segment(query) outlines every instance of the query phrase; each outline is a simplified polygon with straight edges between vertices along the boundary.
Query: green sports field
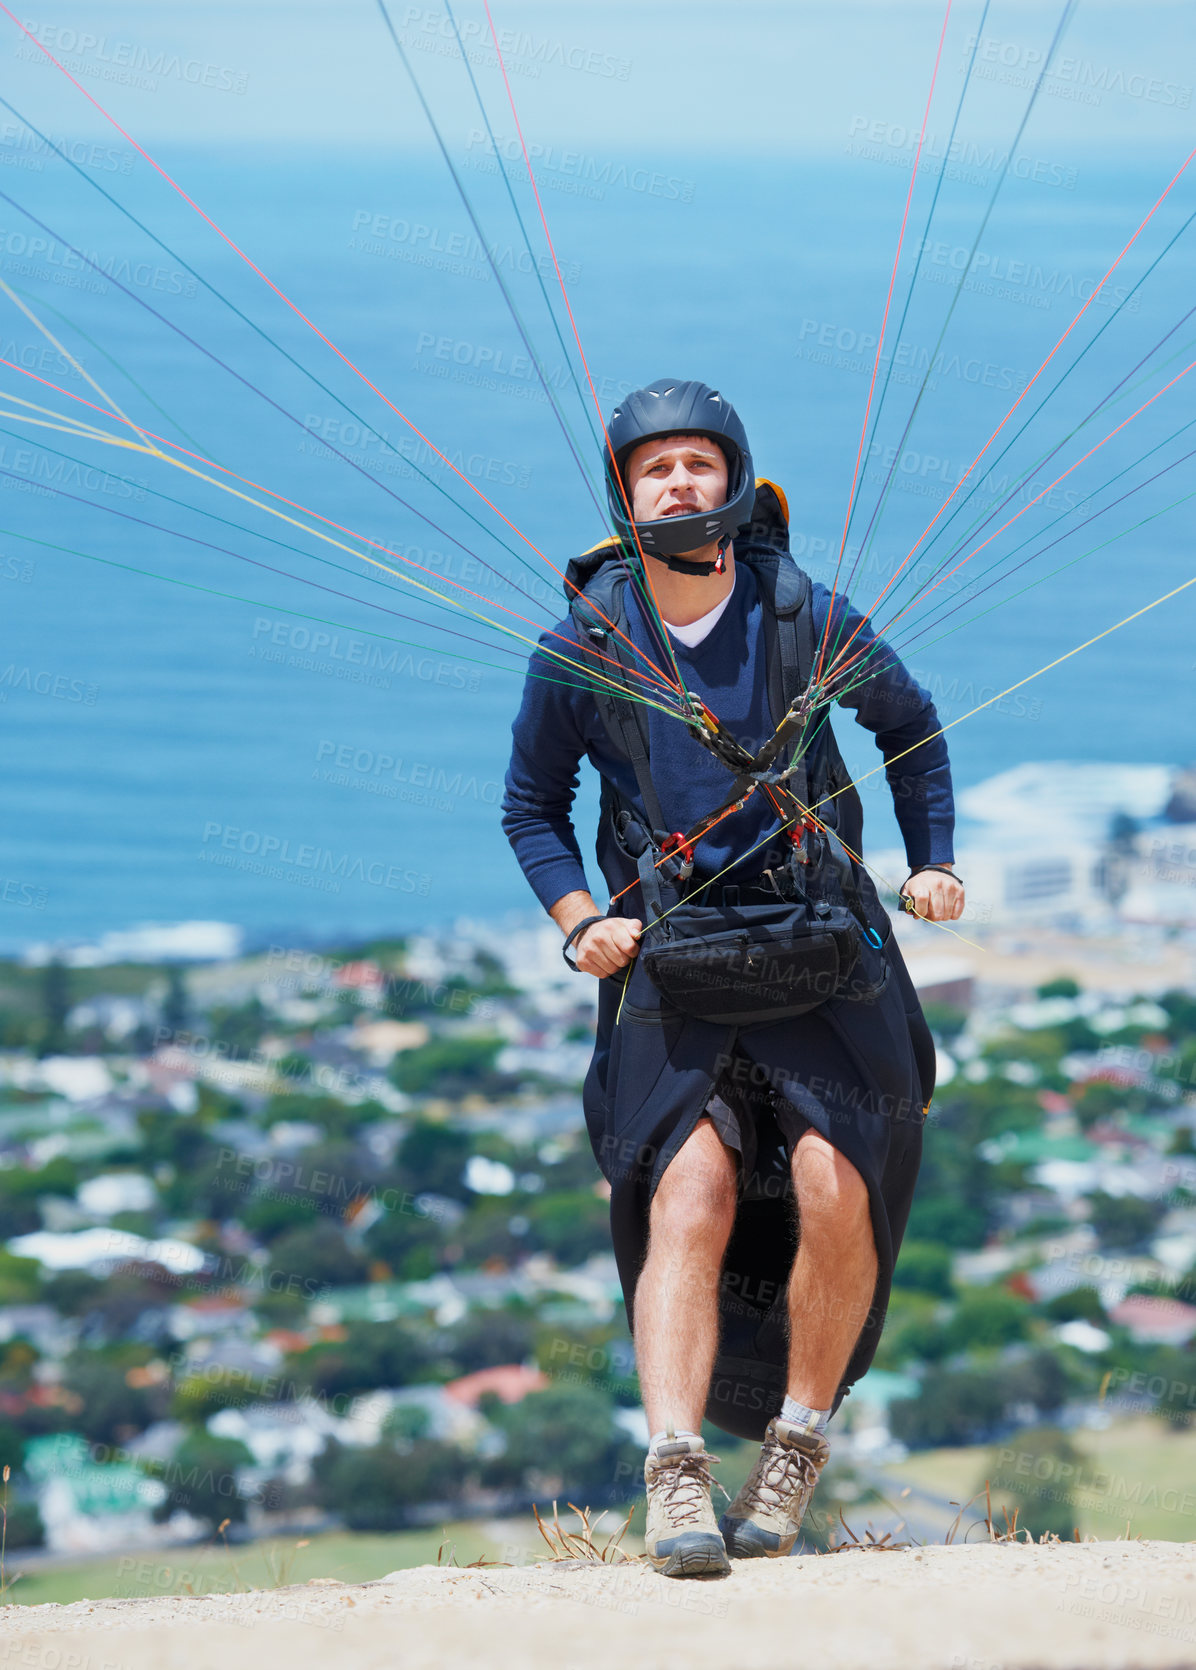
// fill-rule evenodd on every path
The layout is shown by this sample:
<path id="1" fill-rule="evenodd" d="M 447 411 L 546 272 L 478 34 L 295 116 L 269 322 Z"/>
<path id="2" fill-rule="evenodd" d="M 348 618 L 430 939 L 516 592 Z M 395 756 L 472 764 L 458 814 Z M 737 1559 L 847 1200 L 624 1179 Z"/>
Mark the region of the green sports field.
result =
<path id="1" fill-rule="evenodd" d="M 957 1504 L 984 1490 L 986 1477 L 993 1480 L 993 1505 L 1005 1498 L 997 1481 L 1006 1482 L 1023 1497 L 1038 1490 L 1049 1500 L 1068 1494 L 1074 1504 L 1074 1519 L 1081 1535 L 1104 1539 L 1127 1536 L 1182 1542 L 1196 1540 L 1196 1428 L 1174 1433 L 1159 1419 L 1145 1417 L 1116 1423 L 1104 1431 L 1081 1430 L 1068 1436 L 1083 1460 L 1070 1472 L 1037 1460 L 1015 1435 L 1000 1445 L 920 1452 L 885 1470 L 897 1490 L 909 1484 Z M 969 1510 L 968 1521 L 984 1511 L 983 1498 Z"/>

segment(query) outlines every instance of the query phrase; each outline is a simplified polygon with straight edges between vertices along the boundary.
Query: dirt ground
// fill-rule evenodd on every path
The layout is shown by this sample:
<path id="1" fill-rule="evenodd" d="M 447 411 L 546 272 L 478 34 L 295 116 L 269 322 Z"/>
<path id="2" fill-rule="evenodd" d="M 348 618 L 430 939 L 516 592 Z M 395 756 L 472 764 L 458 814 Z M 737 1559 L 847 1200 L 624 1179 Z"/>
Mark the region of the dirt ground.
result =
<path id="1" fill-rule="evenodd" d="M 416 1568 L 361 1586 L 320 1579 L 301 1587 L 218 1596 L 121 1599 L 9 1609 L 0 1618 L 0 1670 L 299 1670 L 310 1663 L 324 1670 L 434 1670 L 467 1665 L 493 1670 L 609 1670 L 765 1670 L 824 1665 L 840 1670 L 1115 1670 L 1196 1665 L 1196 1543 L 1097 1542 L 1044 1546 L 975 1544 L 738 1563 L 727 1580 L 664 1580 L 642 1564 L 547 1563 L 513 1568 Z"/>

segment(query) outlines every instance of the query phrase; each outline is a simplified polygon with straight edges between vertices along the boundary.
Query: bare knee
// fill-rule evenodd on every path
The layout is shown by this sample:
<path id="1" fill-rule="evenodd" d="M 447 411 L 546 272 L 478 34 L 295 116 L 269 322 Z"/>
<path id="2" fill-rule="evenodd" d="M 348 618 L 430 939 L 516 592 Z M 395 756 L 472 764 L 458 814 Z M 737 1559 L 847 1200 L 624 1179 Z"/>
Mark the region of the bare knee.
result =
<path id="1" fill-rule="evenodd" d="M 807 1230 L 816 1223 L 830 1231 L 855 1231 L 870 1219 L 870 1203 L 866 1182 L 851 1161 L 817 1133 L 806 1132 L 796 1147 L 793 1159 L 793 1178 L 803 1229 Z"/>
<path id="2" fill-rule="evenodd" d="M 723 1144 L 709 1118 L 703 1118 L 666 1169 L 653 1198 L 650 1214 L 651 1232 L 716 1230 L 728 1233 L 735 1216 L 737 1200 L 737 1168 L 734 1152 Z"/>

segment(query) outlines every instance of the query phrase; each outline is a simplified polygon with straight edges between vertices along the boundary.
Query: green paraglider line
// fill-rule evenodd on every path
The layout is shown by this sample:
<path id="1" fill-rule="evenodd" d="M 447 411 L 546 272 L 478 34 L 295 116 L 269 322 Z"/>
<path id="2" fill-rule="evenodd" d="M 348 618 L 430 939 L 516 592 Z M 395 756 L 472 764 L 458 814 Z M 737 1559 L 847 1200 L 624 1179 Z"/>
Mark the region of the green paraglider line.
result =
<path id="1" fill-rule="evenodd" d="M 0 536 L 16 538 L 25 542 L 188 589 L 288 615 L 317 624 L 332 626 L 433 655 L 442 655 L 444 650 L 363 627 L 312 615 L 269 601 L 247 597 L 72 548 L 11 529 L 0 528 Z M 521 670 L 466 655 L 459 655 L 462 661 L 507 673 Z M 589 685 L 529 672 L 527 676 L 573 689 L 588 689 Z M 675 710 L 641 695 L 634 698 L 672 717 L 684 717 Z M 557 653 L 540 645 L 541 653 L 552 655 Z M 620 697 L 626 693 L 619 689 Z M 587 671 L 587 679 L 593 676 Z"/>

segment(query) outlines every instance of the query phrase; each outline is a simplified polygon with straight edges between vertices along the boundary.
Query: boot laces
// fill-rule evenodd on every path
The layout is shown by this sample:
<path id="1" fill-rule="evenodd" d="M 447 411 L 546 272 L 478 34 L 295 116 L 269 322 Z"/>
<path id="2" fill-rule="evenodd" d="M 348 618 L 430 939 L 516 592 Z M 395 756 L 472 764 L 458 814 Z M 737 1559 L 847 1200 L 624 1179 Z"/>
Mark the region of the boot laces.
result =
<path id="1" fill-rule="evenodd" d="M 671 1524 L 679 1525 L 696 1522 L 700 1518 L 706 1494 L 713 1488 L 723 1489 L 723 1495 L 729 1500 L 728 1494 L 711 1475 L 710 1464 L 721 1459 L 702 1450 L 681 1456 L 653 1469 L 652 1488 L 661 1491 Z"/>
<path id="2" fill-rule="evenodd" d="M 802 1450 L 787 1447 L 774 1438 L 768 1438 L 763 1445 L 759 1465 L 745 1487 L 750 1508 L 767 1509 L 783 1504 L 799 1490 L 812 1490 L 817 1483 L 819 1472 L 810 1457 Z"/>

